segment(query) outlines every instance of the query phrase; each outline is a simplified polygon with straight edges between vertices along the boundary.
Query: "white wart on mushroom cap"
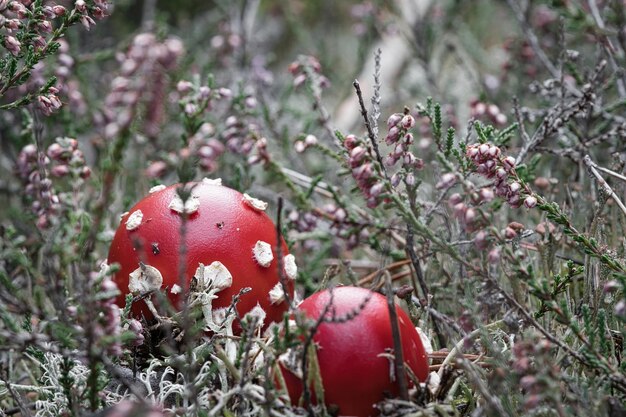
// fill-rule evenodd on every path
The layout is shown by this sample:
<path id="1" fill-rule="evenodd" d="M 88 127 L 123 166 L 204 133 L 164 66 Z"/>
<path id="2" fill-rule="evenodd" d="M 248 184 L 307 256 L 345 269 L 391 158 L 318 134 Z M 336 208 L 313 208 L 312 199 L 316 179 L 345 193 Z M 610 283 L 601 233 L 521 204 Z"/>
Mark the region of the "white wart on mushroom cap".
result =
<path id="1" fill-rule="evenodd" d="M 253 255 L 256 262 L 261 266 L 266 268 L 270 266 L 274 258 L 272 250 L 272 246 L 268 243 L 260 240 L 256 242 L 256 243 L 253 249 Z"/>
<path id="2" fill-rule="evenodd" d="M 158 269 L 152 266 L 143 264 L 131 273 L 129 275 L 129 279 L 128 288 L 131 293 L 136 294 L 142 294 L 160 289 L 163 283 L 163 279 L 162 275 Z"/>

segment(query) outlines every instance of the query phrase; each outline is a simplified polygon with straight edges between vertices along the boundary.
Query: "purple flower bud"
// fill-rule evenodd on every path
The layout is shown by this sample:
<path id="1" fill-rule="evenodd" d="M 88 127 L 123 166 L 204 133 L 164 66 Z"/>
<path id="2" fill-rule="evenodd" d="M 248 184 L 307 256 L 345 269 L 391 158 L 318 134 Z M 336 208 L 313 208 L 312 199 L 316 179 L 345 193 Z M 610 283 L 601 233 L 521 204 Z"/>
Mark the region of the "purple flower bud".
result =
<path id="1" fill-rule="evenodd" d="M 494 193 L 491 189 L 487 188 L 482 188 L 479 192 L 479 197 L 482 202 L 491 202 L 494 198 Z"/>
<path id="2" fill-rule="evenodd" d="M 70 172 L 69 166 L 64 164 L 62 165 L 57 165 L 52 168 L 50 172 L 52 176 L 58 177 L 62 177 L 68 175 Z"/>
<path id="3" fill-rule="evenodd" d="M 410 152 L 406 152 L 404 155 L 403 160 L 404 158 L 404 164 L 408 166 L 412 166 L 415 163 L 417 158 Z"/>
<path id="4" fill-rule="evenodd" d="M 483 156 L 488 154 L 489 150 L 489 145 L 482 143 L 478 148 L 478 153 Z"/>
<path id="5" fill-rule="evenodd" d="M 463 203 L 462 202 L 457 204 L 453 207 L 454 216 L 460 219 L 465 217 L 465 211 L 467 210 L 467 206 Z"/>
<path id="6" fill-rule="evenodd" d="M 402 143 L 398 143 L 395 147 L 393 153 L 394 156 L 399 158 L 400 157 L 403 155 L 406 150 L 405 151 L 405 147 Z"/>
<path id="7" fill-rule="evenodd" d="M 490 116 L 494 117 L 500 113 L 500 111 L 498 106 L 494 104 L 490 104 L 487 108 L 487 112 Z"/>
<path id="8" fill-rule="evenodd" d="M 466 224 L 471 224 L 476 220 L 477 216 L 477 214 L 476 210 L 472 208 L 468 208 L 465 212 L 464 216 L 464 220 Z"/>
<path id="9" fill-rule="evenodd" d="M 435 186 L 438 189 L 450 188 L 454 185 L 457 179 L 456 175 L 453 173 L 447 173 L 443 174 L 440 180 Z"/>
<path id="10" fill-rule="evenodd" d="M 369 189 L 369 192 L 370 196 L 374 197 L 378 197 L 382 192 L 384 189 L 384 184 L 381 182 L 379 182 L 375 184 Z"/>
<path id="11" fill-rule="evenodd" d="M 7 36 L 5 39 L 4 44 L 6 48 L 12 55 L 17 56 L 20 52 L 21 48 L 21 44 L 15 37 L 11 36 Z"/>
<path id="12" fill-rule="evenodd" d="M 449 197 L 448 202 L 449 206 L 453 207 L 463 201 L 463 197 L 458 193 L 454 193 Z"/>
<path id="13" fill-rule="evenodd" d="M 60 17 L 65 15 L 66 11 L 65 7 L 64 7 L 60 5 L 54 5 L 53 4 L 52 9 L 56 16 Z"/>
<path id="14" fill-rule="evenodd" d="M 528 196 L 524 201 L 524 206 L 529 209 L 534 208 L 537 204 L 537 199 L 533 196 Z"/>
<path id="15" fill-rule="evenodd" d="M 467 156 L 473 159 L 477 156 L 479 152 L 477 147 L 473 146 L 469 146 L 466 152 L 466 154 Z"/>
<path id="16" fill-rule="evenodd" d="M 513 157 L 509 156 L 503 160 L 503 166 L 507 171 L 511 171 L 514 167 L 515 169 L 515 160 Z"/>
<path id="17" fill-rule="evenodd" d="M 415 177 L 413 173 L 408 173 L 405 179 L 406 184 L 410 186 L 414 186 L 416 182 L 416 181 Z"/>
<path id="18" fill-rule="evenodd" d="M 506 239 L 512 239 L 516 237 L 517 236 L 517 232 L 512 228 L 510 227 L 506 227 L 506 228 L 504 231 L 504 235 Z"/>
<path id="19" fill-rule="evenodd" d="M 508 175 L 506 170 L 502 168 L 498 168 L 496 171 L 496 177 L 502 180 L 506 178 L 507 176 Z"/>
<path id="20" fill-rule="evenodd" d="M 356 147 L 358 143 L 358 138 L 354 135 L 350 134 L 345 137 L 344 140 L 343 144 L 346 149 L 351 150 Z"/>
<path id="21" fill-rule="evenodd" d="M 387 135 L 385 138 L 385 142 L 387 145 L 391 145 L 396 142 L 398 141 L 400 131 L 398 127 L 394 126 L 389 130 Z"/>
<path id="22" fill-rule="evenodd" d="M 505 114 L 501 113 L 500 113 L 495 116 L 495 120 L 496 124 L 501 125 L 503 125 L 507 123 L 507 118 Z"/>
<path id="23" fill-rule="evenodd" d="M 512 182 L 509 186 L 509 188 L 512 193 L 516 193 L 520 191 L 521 187 L 520 183 L 516 182 Z"/>
<path id="24" fill-rule="evenodd" d="M 295 142 L 294 147 L 294 148 L 297 153 L 303 153 L 306 148 L 306 146 L 304 142 L 300 140 L 299 140 Z"/>
<path id="25" fill-rule="evenodd" d="M 413 144 L 414 140 L 413 134 L 409 133 L 408 133 L 404 135 L 403 141 L 405 145 L 409 145 Z"/>
<path id="26" fill-rule="evenodd" d="M 305 137 L 304 142 L 305 142 L 307 146 L 313 146 L 317 144 L 318 142 L 318 140 L 316 136 L 310 134 Z"/>
<path id="27" fill-rule="evenodd" d="M 387 125 L 389 129 L 396 126 L 403 118 L 403 114 L 401 113 L 394 113 L 389 117 L 387 121 Z"/>
<path id="28" fill-rule="evenodd" d="M 407 130 L 411 128 L 415 125 L 415 119 L 409 114 L 406 115 L 405 114 L 401 121 L 401 124 L 404 129 Z"/>
<path id="29" fill-rule="evenodd" d="M 389 154 L 384 160 L 384 165 L 388 167 L 390 167 L 396 164 L 399 159 L 400 158 L 393 155 L 394 154 Z"/>
<path id="30" fill-rule="evenodd" d="M 350 158 L 352 163 L 357 163 L 361 161 L 365 156 L 367 152 L 367 150 L 362 146 L 357 146 L 351 150 L 350 153 Z"/>
<path id="31" fill-rule="evenodd" d="M 473 240 L 473 241 L 477 248 L 481 250 L 486 248 L 488 245 L 488 235 L 486 231 L 482 230 L 481 229 L 476 235 Z"/>
<path id="32" fill-rule="evenodd" d="M 402 178 L 400 174 L 396 172 L 396 173 L 393 174 L 391 178 L 391 184 L 394 188 L 398 186 L 399 185 Z"/>
<path id="33" fill-rule="evenodd" d="M 521 204 L 521 202 L 519 194 L 514 194 L 508 198 L 508 204 L 515 208 L 520 206 Z"/>
<path id="34" fill-rule="evenodd" d="M 488 262 L 492 264 L 495 264 L 499 262 L 500 258 L 500 248 L 496 247 L 497 248 L 493 248 L 488 254 Z"/>

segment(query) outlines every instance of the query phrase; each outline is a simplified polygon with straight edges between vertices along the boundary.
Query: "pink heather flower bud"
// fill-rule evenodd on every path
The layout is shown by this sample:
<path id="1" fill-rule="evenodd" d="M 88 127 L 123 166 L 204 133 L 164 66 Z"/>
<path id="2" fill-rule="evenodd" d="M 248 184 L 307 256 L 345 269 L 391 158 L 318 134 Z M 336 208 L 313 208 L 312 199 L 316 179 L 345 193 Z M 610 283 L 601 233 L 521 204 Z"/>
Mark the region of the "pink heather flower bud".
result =
<path id="1" fill-rule="evenodd" d="M 49 21 L 45 20 L 44 20 L 37 23 L 37 27 L 41 32 L 46 33 L 51 33 L 53 29 L 51 24 Z"/>
<path id="2" fill-rule="evenodd" d="M 402 143 L 398 143 L 395 147 L 393 153 L 394 156 L 398 158 L 402 156 L 406 150 L 405 151 L 405 147 Z"/>
<path id="3" fill-rule="evenodd" d="M 22 26 L 21 23 L 18 19 L 7 19 L 4 24 L 4 26 L 7 30 L 10 33 L 18 29 Z"/>
<path id="4" fill-rule="evenodd" d="M 474 115 L 479 116 L 485 114 L 486 110 L 486 105 L 482 102 L 477 102 L 474 106 L 473 111 Z"/>
<path id="5" fill-rule="evenodd" d="M 446 173 L 444 174 L 443 174 L 440 180 L 436 185 L 435 187 L 438 189 L 450 188 L 451 187 L 455 184 L 456 180 L 457 179 L 455 174 L 451 173 Z"/>
<path id="6" fill-rule="evenodd" d="M 65 15 L 66 13 L 66 8 L 60 5 L 55 5 L 51 7 L 56 16 L 60 17 Z"/>
<path id="7" fill-rule="evenodd" d="M 511 171 L 515 166 L 515 160 L 513 157 L 509 156 L 503 160 L 503 166 L 507 171 Z"/>
<path id="8" fill-rule="evenodd" d="M 473 146 L 470 147 L 469 146 L 466 152 L 467 156 L 473 159 L 478 155 L 479 151 L 477 147 Z"/>
<path id="9" fill-rule="evenodd" d="M 81 13 L 85 13 L 87 11 L 86 4 L 84 0 L 76 0 L 75 3 L 75 9 Z"/>
<path id="10" fill-rule="evenodd" d="M 501 125 L 503 125 L 507 123 L 507 118 L 505 114 L 501 113 L 499 113 L 499 114 L 495 116 L 495 120 L 496 124 Z"/>
<path id="11" fill-rule="evenodd" d="M 342 222 L 347 218 L 347 214 L 345 210 L 343 208 L 339 208 L 334 214 L 335 220 L 336 221 L 341 223 Z"/>
<path id="12" fill-rule="evenodd" d="M 22 149 L 22 153 L 29 159 L 35 157 L 37 154 L 37 149 L 35 145 L 33 144 L 28 144 Z"/>
<path id="13" fill-rule="evenodd" d="M 406 152 L 404 155 L 403 160 L 404 158 L 404 164 L 408 166 L 413 166 L 415 163 L 417 159 L 411 152 Z"/>
<path id="14" fill-rule="evenodd" d="M 57 165 L 52 168 L 50 172 L 52 176 L 58 177 L 62 177 L 68 175 L 70 172 L 68 165 Z"/>
<path id="15" fill-rule="evenodd" d="M 506 239 L 512 239 L 516 237 L 517 236 L 517 232 L 512 228 L 511 227 L 507 227 L 504 231 L 504 235 Z"/>
<path id="16" fill-rule="evenodd" d="M 497 248 L 497 247 L 493 249 L 488 253 L 488 262 L 492 264 L 495 264 L 499 262 L 500 258 L 500 248 Z"/>
<path id="17" fill-rule="evenodd" d="M 392 187 L 396 187 L 400 184 L 401 178 L 402 178 L 400 174 L 396 172 L 396 173 L 393 174 L 391 178 L 391 183 Z"/>
<path id="18" fill-rule="evenodd" d="M 28 15 L 28 11 L 26 7 L 18 1 L 14 1 L 9 4 L 9 9 L 15 13 L 16 13 L 19 19 L 24 19 L 29 16 Z"/>
<path id="19" fill-rule="evenodd" d="M 489 145 L 482 143 L 484 144 L 479 145 L 478 149 L 478 153 L 483 156 L 488 154 L 489 150 Z"/>
<path id="20" fill-rule="evenodd" d="M 381 194 L 384 189 L 384 184 L 381 182 L 379 182 L 375 184 L 369 189 L 369 193 L 371 197 L 377 197 Z"/>
<path id="21" fill-rule="evenodd" d="M 473 240 L 473 241 L 475 245 L 478 249 L 485 249 L 488 245 L 488 235 L 486 231 L 482 230 L 481 229 L 476 235 Z"/>
<path id="22" fill-rule="evenodd" d="M 524 206 L 529 209 L 534 208 L 537 204 L 537 200 L 536 198 L 532 196 L 528 196 L 524 201 Z"/>
<path id="23" fill-rule="evenodd" d="M 304 141 L 307 146 L 313 146 L 317 144 L 318 142 L 318 140 L 316 136 L 310 134 L 305 137 Z"/>
<path id="24" fill-rule="evenodd" d="M 489 171 L 486 164 L 482 163 L 477 166 L 476 172 L 481 175 L 486 175 Z"/>
<path id="25" fill-rule="evenodd" d="M 294 148 L 297 153 L 303 153 L 306 148 L 306 146 L 304 142 L 300 140 L 298 141 L 296 141 L 294 145 Z"/>
<path id="26" fill-rule="evenodd" d="M 162 177 L 166 172 L 168 167 L 166 163 L 163 161 L 156 161 L 152 163 L 151 163 L 146 170 L 145 174 L 147 177 L 151 179 L 158 178 Z"/>
<path id="27" fill-rule="evenodd" d="M 513 207 L 519 207 L 521 204 L 520 196 L 517 194 L 513 195 L 508 198 L 508 203 Z"/>
<path id="28" fill-rule="evenodd" d="M 371 163 L 364 163 L 358 167 L 353 171 L 354 175 L 354 177 L 358 180 L 367 180 L 371 178 L 373 174 L 372 166 Z"/>
<path id="29" fill-rule="evenodd" d="M 415 121 L 414 117 L 409 114 L 406 115 L 405 114 L 401 121 L 401 124 L 404 129 L 407 130 L 411 128 L 415 125 Z"/>
<path id="30" fill-rule="evenodd" d="M 463 203 L 462 202 L 457 204 L 453 207 L 454 216 L 458 218 L 464 218 L 465 216 L 465 211 L 467 210 L 467 206 Z"/>
<path id="31" fill-rule="evenodd" d="M 296 88 L 302 85 L 306 80 L 306 74 L 302 73 L 294 77 L 293 84 Z"/>
<path id="32" fill-rule="evenodd" d="M 143 335 L 142 330 L 143 332 L 143 326 L 138 320 L 132 319 L 128 321 L 129 329 L 129 330 L 135 334 L 135 339 L 133 342 L 133 346 L 137 347 L 141 346 L 144 342 L 145 338 Z"/>
<path id="33" fill-rule="evenodd" d="M 383 162 L 385 166 L 391 167 L 391 166 L 395 165 L 399 158 L 399 157 L 394 156 L 393 154 L 388 154 L 390 155 L 386 156 Z"/>
<path id="34" fill-rule="evenodd" d="M 497 158 L 499 155 L 500 157 L 500 148 L 499 148 L 496 146 L 490 146 L 489 149 L 488 155 L 492 158 Z"/>
<path id="35" fill-rule="evenodd" d="M 479 197 L 482 202 L 490 202 L 495 198 L 494 193 L 491 189 L 487 188 L 482 188 L 479 192 Z"/>
<path id="36" fill-rule="evenodd" d="M 449 206 L 453 207 L 463 201 L 463 197 L 458 193 L 454 193 L 449 197 L 448 202 Z"/>
<path id="37" fill-rule="evenodd" d="M 494 104 L 490 104 L 487 109 L 487 113 L 491 116 L 494 117 L 500 113 L 499 107 L 498 106 Z"/>
<path id="38" fill-rule="evenodd" d="M 358 140 L 355 135 L 350 134 L 345 137 L 344 140 L 343 145 L 347 148 L 345 149 L 351 150 L 358 145 Z"/>
<path id="39" fill-rule="evenodd" d="M 389 129 L 396 126 L 397 125 L 403 120 L 403 114 L 401 113 L 394 113 L 389 117 L 387 121 L 387 125 Z"/>
<path id="40" fill-rule="evenodd" d="M 385 144 L 390 145 L 398 141 L 400 130 L 397 126 L 393 126 L 395 127 L 390 128 L 385 138 Z"/>
<path id="41" fill-rule="evenodd" d="M 81 178 L 86 179 L 90 177 L 91 175 L 91 169 L 87 166 L 83 166 L 85 167 L 82 167 L 80 172 L 79 174 Z"/>
<path id="42" fill-rule="evenodd" d="M 512 182 L 509 186 L 509 188 L 512 193 L 516 193 L 520 191 L 521 187 L 520 183 L 516 182 Z"/>
<path id="43" fill-rule="evenodd" d="M 351 162 L 356 163 L 360 162 L 365 156 L 367 152 L 367 150 L 362 146 L 357 146 L 350 151 L 350 156 Z"/>
<path id="44" fill-rule="evenodd" d="M 468 208 L 465 212 L 464 216 L 464 220 L 466 224 L 471 224 L 476 220 L 477 214 L 476 210 L 472 208 Z"/>
<path id="45" fill-rule="evenodd" d="M 33 44 L 36 48 L 43 49 L 46 45 L 47 44 L 45 38 L 42 36 L 38 35 L 33 37 Z"/>
<path id="46" fill-rule="evenodd" d="M 21 48 L 21 44 L 15 37 L 11 36 L 7 36 L 5 39 L 4 44 L 7 49 L 12 55 L 17 56 L 20 52 Z"/>
<path id="47" fill-rule="evenodd" d="M 502 168 L 500 168 L 496 170 L 496 177 L 502 180 L 506 178 L 507 176 L 508 175 L 506 170 Z"/>
<path id="48" fill-rule="evenodd" d="M 406 184 L 410 186 L 414 186 L 416 182 L 416 181 L 415 177 L 413 173 L 408 173 L 405 179 Z"/>
<path id="49" fill-rule="evenodd" d="M 413 134 L 409 133 L 408 133 L 404 135 L 403 141 L 405 145 L 409 145 L 413 144 L 414 140 Z"/>

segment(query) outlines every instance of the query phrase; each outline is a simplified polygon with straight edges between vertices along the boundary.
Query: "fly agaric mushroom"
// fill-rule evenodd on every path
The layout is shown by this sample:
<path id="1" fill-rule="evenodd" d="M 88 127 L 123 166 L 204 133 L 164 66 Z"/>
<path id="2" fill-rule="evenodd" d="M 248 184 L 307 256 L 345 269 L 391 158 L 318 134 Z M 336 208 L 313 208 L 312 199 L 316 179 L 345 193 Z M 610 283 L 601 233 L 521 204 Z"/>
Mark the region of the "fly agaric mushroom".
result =
<path id="1" fill-rule="evenodd" d="M 393 353 L 394 347 L 387 300 L 383 295 L 362 288 L 345 286 L 316 293 L 304 300 L 297 308 L 308 318 L 317 321 L 325 311 L 325 320 L 319 326 L 313 337 L 317 352 L 317 356 L 326 406 L 336 405 L 340 416 L 369 416 L 377 414 L 374 405 L 384 399 L 385 395 L 398 396 L 399 384 L 393 381 L 394 366 L 387 353 Z M 398 324 L 405 363 L 420 381 L 426 381 L 429 369 L 427 356 L 418 333 L 407 314 L 397 307 Z M 287 353 L 279 359 L 282 372 L 292 403 L 297 404 L 304 390 L 300 368 L 301 356 Z"/>
<path id="2" fill-rule="evenodd" d="M 212 313 L 230 306 L 233 297 L 246 287 L 252 288 L 240 297 L 237 307 L 240 316 L 259 308 L 265 312 L 265 323 L 280 321 L 288 307 L 279 274 L 276 247 L 276 229 L 271 219 L 264 213 L 267 203 L 221 185 L 221 181 L 205 179 L 201 182 L 186 184 L 191 195 L 183 202 L 177 189 L 182 185 L 152 187 L 148 195 L 123 215 L 111 245 L 108 258 L 108 264 L 120 264 L 114 279 L 121 292 L 116 304 L 124 307 L 126 294 L 138 296 L 154 291 L 163 290 L 173 305 L 179 309 L 182 305 L 183 284 L 188 288 L 193 278 L 199 291 L 206 291 L 211 305 L 203 310 L 209 317 L 204 318 L 210 323 Z M 293 281 L 298 270 L 293 255 L 289 255 L 285 242 L 281 239 L 285 281 L 289 292 L 293 293 Z M 134 302 L 131 310 L 134 316 L 152 319 L 154 315 L 148 307 L 150 296 Z M 180 281 L 181 231 L 183 216 L 187 217 L 185 228 L 184 281 Z"/>

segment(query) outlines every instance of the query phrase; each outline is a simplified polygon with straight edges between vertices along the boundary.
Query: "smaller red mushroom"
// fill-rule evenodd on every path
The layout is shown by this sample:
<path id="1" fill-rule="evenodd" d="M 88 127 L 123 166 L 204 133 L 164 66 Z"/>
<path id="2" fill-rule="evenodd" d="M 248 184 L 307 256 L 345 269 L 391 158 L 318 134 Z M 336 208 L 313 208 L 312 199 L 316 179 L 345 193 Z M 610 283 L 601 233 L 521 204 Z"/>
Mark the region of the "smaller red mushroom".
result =
<path id="1" fill-rule="evenodd" d="M 187 184 L 190 196 L 184 203 L 178 192 L 179 185 L 153 187 L 148 195 L 123 215 L 111 245 L 108 258 L 108 264 L 119 264 L 119 269 L 113 278 L 121 291 L 117 304 L 124 307 L 126 294 L 140 296 L 151 291 L 166 291 L 168 298 L 177 309 L 181 306 L 181 295 L 194 279 L 196 299 L 201 295 L 206 325 L 210 329 L 214 321 L 224 315 L 233 298 L 246 288 L 251 288 L 241 296 L 237 308 L 240 317 L 250 312 L 264 320 L 265 327 L 271 322 L 280 322 L 288 307 L 278 268 L 275 225 L 265 212 L 267 203 L 221 185 L 221 180 L 206 180 Z M 298 273 L 294 256 L 289 254 L 285 242 L 281 239 L 285 281 L 289 292 L 293 292 L 293 281 Z M 147 297 L 133 303 L 132 312 L 134 316 L 152 319 L 154 310 L 148 307 L 154 298 Z M 184 280 L 180 280 L 181 240 L 183 216 L 187 217 L 185 227 Z"/>
<path id="2" fill-rule="evenodd" d="M 337 405 L 339 415 L 358 416 L 371 416 L 377 414 L 374 405 L 389 396 L 394 397 L 399 394 L 399 386 L 394 376 L 394 366 L 389 357 L 394 347 L 387 300 L 383 295 L 362 288 L 345 286 L 319 292 L 305 299 L 298 308 L 307 318 L 317 321 L 324 312 L 326 320 L 320 324 L 313 337 L 316 348 L 326 406 Z M 405 364 L 421 382 L 426 380 L 429 368 L 427 356 L 420 337 L 407 314 L 398 307 L 398 321 Z M 303 387 L 299 355 L 293 355 L 289 352 L 280 358 L 282 372 L 292 403 L 297 404 L 302 395 Z"/>

